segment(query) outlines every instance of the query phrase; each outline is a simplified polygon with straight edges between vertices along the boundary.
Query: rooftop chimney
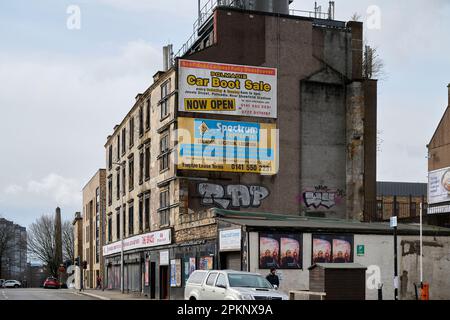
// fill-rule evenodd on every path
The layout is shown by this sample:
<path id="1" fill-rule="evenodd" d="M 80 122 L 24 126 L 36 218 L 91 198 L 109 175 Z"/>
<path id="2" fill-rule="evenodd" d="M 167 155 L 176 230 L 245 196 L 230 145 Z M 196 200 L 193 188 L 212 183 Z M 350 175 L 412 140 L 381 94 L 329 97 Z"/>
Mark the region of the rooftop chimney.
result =
<path id="1" fill-rule="evenodd" d="M 173 65 L 172 61 L 173 55 L 173 45 L 171 44 L 168 45 L 163 47 L 163 71 L 165 72 L 169 70 L 172 66 Z"/>
<path id="2" fill-rule="evenodd" d="M 447 87 L 448 87 L 448 105 L 450 108 L 450 82 Z"/>

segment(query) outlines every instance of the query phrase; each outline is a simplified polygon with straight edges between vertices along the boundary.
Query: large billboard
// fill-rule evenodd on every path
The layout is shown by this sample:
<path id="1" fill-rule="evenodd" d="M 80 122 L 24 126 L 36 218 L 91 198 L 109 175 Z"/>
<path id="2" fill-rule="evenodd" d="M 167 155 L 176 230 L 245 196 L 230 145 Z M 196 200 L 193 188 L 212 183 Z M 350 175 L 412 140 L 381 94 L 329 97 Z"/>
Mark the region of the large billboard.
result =
<path id="1" fill-rule="evenodd" d="M 178 141 L 177 168 L 187 170 L 216 171 L 257 173 L 268 175 L 273 175 L 277 173 L 278 165 L 277 145 L 278 135 L 275 124 L 269 123 L 242 122 L 207 119 L 186 118 L 180 117 L 178 121 Z"/>
<path id="2" fill-rule="evenodd" d="M 450 167 L 445 168 L 429 172 L 428 177 L 428 203 L 433 204 L 445 202 L 450 201 Z"/>
<path id="3" fill-rule="evenodd" d="M 208 113 L 270 118 L 277 118 L 277 69 L 271 68 L 224 64 L 185 60 L 179 60 L 179 111 Z"/>

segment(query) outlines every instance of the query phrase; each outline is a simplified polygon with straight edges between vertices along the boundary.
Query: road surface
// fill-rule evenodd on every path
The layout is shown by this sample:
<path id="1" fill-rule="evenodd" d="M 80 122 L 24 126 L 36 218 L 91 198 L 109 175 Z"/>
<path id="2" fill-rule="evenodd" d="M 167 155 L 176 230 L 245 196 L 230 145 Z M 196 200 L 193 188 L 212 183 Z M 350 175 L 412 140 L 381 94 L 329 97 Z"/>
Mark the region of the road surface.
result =
<path id="1" fill-rule="evenodd" d="M 75 294 L 73 290 L 69 289 L 54 289 L 32 288 L 26 288 L 11 289 L 0 288 L 0 300 L 97 300 L 86 295 Z"/>

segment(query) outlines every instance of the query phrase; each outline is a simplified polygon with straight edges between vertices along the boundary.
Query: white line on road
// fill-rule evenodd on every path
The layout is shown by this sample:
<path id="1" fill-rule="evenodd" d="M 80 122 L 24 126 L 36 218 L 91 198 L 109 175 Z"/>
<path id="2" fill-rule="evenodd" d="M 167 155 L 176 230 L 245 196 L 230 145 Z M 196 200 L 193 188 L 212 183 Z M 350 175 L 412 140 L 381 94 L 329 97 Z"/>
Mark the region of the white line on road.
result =
<path id="1" fill-rule="evenodd" d="M 4 290 L 2 290 L 2 294 L 5 300 L 8 300 L 8 296 L 7 298 L 6 294 Z"/>

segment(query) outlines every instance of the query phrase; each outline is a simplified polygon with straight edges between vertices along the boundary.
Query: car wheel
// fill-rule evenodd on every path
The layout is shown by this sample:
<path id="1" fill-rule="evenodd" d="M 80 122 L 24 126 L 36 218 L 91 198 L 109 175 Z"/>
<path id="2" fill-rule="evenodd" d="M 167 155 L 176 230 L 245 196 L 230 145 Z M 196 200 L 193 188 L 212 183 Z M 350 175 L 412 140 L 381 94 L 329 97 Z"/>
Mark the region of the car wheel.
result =
<path id="1" fill-rule="evenodd" d="M 14 284 L 14 288 L 19 288 L 19 285 L 16 284 L 15 286 Z"/>
<path id="2" fill-rule="evenodd" d="M 191 296 L 189 300 L 192 301 L 198 300 L 196 298 L 192 296 L 192 298 Z"/>

